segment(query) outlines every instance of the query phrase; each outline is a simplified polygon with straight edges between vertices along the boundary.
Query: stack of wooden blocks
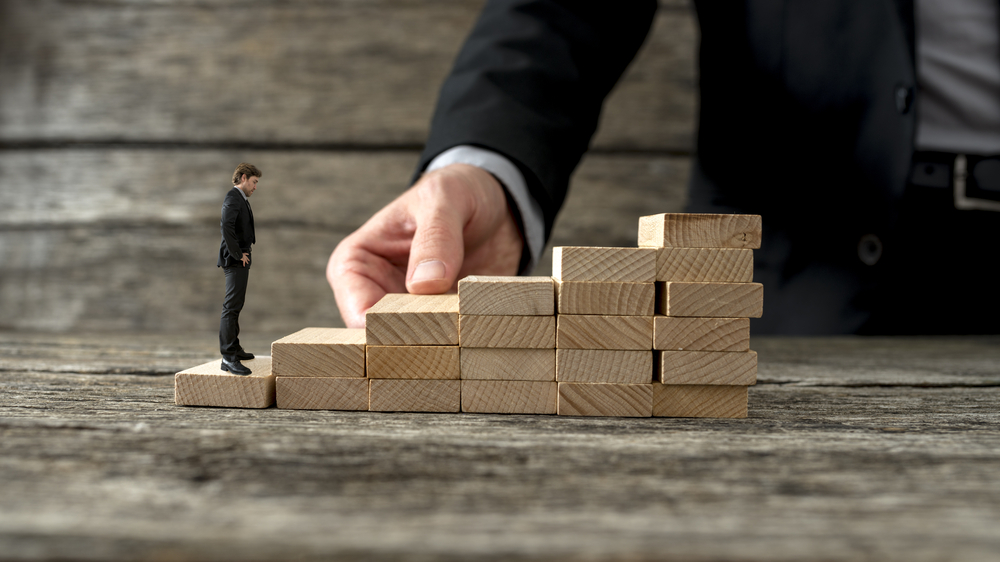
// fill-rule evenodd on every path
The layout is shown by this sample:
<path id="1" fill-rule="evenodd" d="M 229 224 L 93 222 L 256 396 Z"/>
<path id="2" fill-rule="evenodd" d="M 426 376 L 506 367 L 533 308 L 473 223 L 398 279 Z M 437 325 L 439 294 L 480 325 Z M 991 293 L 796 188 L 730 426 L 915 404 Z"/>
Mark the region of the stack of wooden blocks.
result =
<path id="1" fill-rule="evenodd" d="M 459 282 L 457 295 L 388 294 L 368 311 L 365 329 L 308 328 L 274 342 L 268 372 L 257 373 L 269 358 L 258 359 L 253 396 L 247 396 L 248 378 L 219 373 L 215 362 L 178 373 L 175 386 L 177 404 L 266 408 L 268 378 L 271 398 L 279 408 L 346 410 L 547 414 L 584 416 L 747 417 L 747 387 L 756 381 L 756 354 L 749 350 L 749 318 L 762 315 L 762 285 L 752 282 L 752 249 L 760 246 L 760 216 L 664 214 L 640 218 L 638 248 L 558 247 L 553 250 L 553 277 L 466 277 Z"/>

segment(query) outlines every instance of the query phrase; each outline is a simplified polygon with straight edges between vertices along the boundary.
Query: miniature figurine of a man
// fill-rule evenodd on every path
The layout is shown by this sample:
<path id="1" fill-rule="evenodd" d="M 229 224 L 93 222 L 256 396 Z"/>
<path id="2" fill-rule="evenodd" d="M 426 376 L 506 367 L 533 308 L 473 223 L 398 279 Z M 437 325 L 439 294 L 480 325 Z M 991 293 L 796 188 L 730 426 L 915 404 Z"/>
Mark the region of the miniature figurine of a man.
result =
<path id="1" fill-rule="evenodd" d="M 232 180 L 234 187 L 225 195 L 221 215 L 221 228 L 222 238 L 217 265 L 224 269 L 226 293 L 221 317 L 219 337 L 222 357 L 221 369 L 237 375 L 249 375 L 252 371 L 240 361 L 254 359 L 254 354 L 244 351 L 239 341 L 239 315 L 244 305 L 251 258 L 251 247 L 255 242 L 254 222 L 253 215 L 248 199 L 254 192 L 262 172 L 250 163 L 241 163 L 235 170 Z"/>

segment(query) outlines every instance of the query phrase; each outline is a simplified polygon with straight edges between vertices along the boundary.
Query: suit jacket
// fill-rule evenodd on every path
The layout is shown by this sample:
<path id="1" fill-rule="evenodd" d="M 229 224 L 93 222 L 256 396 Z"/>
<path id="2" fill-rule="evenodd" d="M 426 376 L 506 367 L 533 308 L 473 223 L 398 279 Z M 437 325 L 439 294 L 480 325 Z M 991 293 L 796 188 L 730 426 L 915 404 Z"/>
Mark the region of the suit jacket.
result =
<path id="1" fill-rule="evenodd" d="M 227 192 L 223 203 L 221 215 L 221 229 L 222 237 L 217 264 L 218 267 L 242 266 L 242 253 L 251 253 L 251 245 L 255 243 L 254 223 L 253 214 L 248 202 L 235 186 Z M 247 267 L 251 266 L 248 262 Z"/>
<path id="2" fill-rule="evenodd" d="M 885 230 L 904 188 L 913 152 L 914 123 L 913 0 L 715 0 L 695 2 L 701 30 L 699 127 L 690 198 L 691 212 L 746 212 L 766 214 L 770 227 L 848 237 Z M 441 151 L 459 144 L 481 145 L 504 154 L 522 169 L 531 192 L 544 210 L 547 236 L 566 194 L 569 178 L 589 145 L 605 98 L 645 39 L 657 8 L 655 0 L 638 0 L 614 4 L 576 0 L 489 0 L 443 85 L 418 173 Z"/>

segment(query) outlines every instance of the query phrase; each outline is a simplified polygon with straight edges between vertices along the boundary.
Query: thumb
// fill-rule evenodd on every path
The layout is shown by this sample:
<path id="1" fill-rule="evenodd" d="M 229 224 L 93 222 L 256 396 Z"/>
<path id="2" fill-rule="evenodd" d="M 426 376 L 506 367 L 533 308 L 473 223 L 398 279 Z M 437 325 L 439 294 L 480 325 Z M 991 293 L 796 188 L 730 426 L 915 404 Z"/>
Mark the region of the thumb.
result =
<path id="1" fill-rule="evenodd" d="M 436 294 L 445 293 L 453 287 L 464 260 L 464 244 L 463 231 L 465 222 L 458 212 L 446 202 L 438 202 L 444 204 L 434 204 L 423 208 L 416 216 L 416 225 L 409 258 L 406 281 L 406 289 L 413 294 Z"/>

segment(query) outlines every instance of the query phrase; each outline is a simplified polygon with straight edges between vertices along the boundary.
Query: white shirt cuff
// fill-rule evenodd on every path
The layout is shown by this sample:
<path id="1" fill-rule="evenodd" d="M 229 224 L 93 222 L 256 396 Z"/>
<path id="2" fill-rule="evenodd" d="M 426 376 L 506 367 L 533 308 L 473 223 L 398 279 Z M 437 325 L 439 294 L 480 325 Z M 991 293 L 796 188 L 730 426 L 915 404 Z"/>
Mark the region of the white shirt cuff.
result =
<path id="1" fill-rule="evenodd" d="M 467 164 L 479 167 L 495 176 L 502 184 L 516 204 L 520 213 L 524 230 L 524 237 L 528 248 L 530 260 L 522 274 L 527 274 L 534 270 L 545 246 L 544 225 L 544 215 L 540 206 L 529 193 L 525 179 L 517 166 L 505 157 L 493 151 L 468 145 L 458 145 L 443 152 L 433 159 L 426 168 L 427 172 L 456 163 Z"/>

